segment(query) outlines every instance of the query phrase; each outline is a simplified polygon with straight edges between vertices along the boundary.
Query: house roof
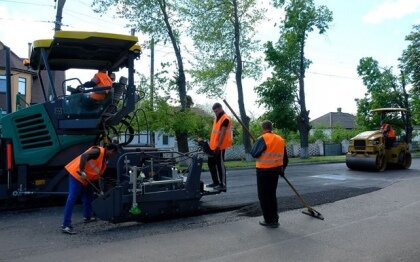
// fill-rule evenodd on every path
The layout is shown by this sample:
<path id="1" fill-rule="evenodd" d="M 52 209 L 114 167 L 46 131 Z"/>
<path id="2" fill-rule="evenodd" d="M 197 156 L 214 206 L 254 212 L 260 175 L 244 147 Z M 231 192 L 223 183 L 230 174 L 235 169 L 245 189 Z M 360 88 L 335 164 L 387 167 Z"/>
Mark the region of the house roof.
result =
<path id="1" fill-rule="evenodd" d="M 12 70 L 23 71 L 28 71 L 27 67 L 23 65 L 23 59 L 18 56 L 11 50 L 10 51 L 10 65 Z M 7 52 L 3 49 L 1 49 L 0 52 L 0 68 L 5 68 L 5 62 L 6 64 L 5 57 L 5 52 Z"/>
<path id="2" fill-rule="evenodd" d="M 326 114 L 311 121 L 310 124 L 315 127 L 323 127 L 325 128 L 340 127 L 348 129 L 351 129 L 355 127 L 355 116 L 351 114 L 339 111 L 337 112 L 330 112 Z"/>

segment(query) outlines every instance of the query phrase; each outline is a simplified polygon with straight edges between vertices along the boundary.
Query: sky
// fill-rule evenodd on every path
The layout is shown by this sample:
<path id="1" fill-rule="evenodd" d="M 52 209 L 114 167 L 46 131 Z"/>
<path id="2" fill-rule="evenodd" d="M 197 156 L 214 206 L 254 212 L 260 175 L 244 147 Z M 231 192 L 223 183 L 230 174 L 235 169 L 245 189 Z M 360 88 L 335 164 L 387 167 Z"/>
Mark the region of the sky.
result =
<path id="1" fill-rule="evenodd" d="M 412 30 L 413 25 L 420 23 L 420 0 L 315 0 L 316 5 L 326 5 L 333 13 L 333 21 L 325 34 L 319 35 L 316 30 L 309 34 L 305 51 L 306 57 L 313 62 L 307 71 L 305 81 L 306 104 L 312 120 L 330 112 L 336 112 L 339 107 L 343 112 L 355 114 L 357 110 L 355 99 L 364 97 L 366 89 L 356 71 L 359 60 L 363 57 L 373 57 L 381 67 L 393 67 L 397 73 L 398 59 L 409 43 L 404 39 Z M 7 45 L 20 57 L 28 57 L 28 43 L 38 39 L 52 38 L 55 18 L 54 0 L 0 0 L 0 41 Z M 67 0 L 63 11 L 62 30 L 77 30 L 107 32 L 129 34 L 130 30 L 123 19 L 114 18 L 110 13 L 102 17 L 92 11 L 89 0 Z M 274 26 L 283 16 L 282 12 L 268 5 L 269 0 L 259 0 L 268 9 L 266 18 L 259 27 L 257 37 L 263 43 L 270 41 L 276 42 L 279 37 L 279 28 Z M 259 81 L 255 81 L 247 79 L 243 80 L 246 113 L 252 117 L 257 117 L 264 112 L 264 108 L 258 107 L 256 101 L 258 97 L 252 89 L 271 74 L 268 69 Z M 155 65 L 174 57 L 170 45 L 157 44 L 155 51 Z M 236 85 L 232 80 L 225 88 L 225 98 L 238 113 Z M 150 50 L 146 49 L 136 66 L 138 71 L 148 75 L 150 69 Z M 192 96 L 195 103 L 209 107 L 221 98 L 210 99 L 191 90 L 187 93 Z M 138 34 L 141 45 L 148 37 Z"/>

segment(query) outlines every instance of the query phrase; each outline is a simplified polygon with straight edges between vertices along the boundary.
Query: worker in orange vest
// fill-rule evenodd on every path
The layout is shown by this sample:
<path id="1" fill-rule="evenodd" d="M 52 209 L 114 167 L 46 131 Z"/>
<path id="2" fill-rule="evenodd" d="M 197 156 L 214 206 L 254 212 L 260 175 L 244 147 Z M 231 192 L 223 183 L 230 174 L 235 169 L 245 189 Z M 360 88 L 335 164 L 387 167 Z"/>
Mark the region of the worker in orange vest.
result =
<path id="1" fill-rule="evenodd" d="M 258 196 L 264 220 L 258 223 L 263 226 L 275 228 L 279 226 L 278 219 L 276 189 L 277 189 L 278 179 L 279 175 L 284 176 L 284 172 L 288 162 L 285 140 L 280 136 L 272 132 L 272 122 L 266 120 L 262 122 L 262 130 L 263 134 L 257 139 L 251 150 L 251 154 L 256 160 L 256 170 L 257 182 Z"/>
<path id="2" fill-rule="evenodd" d="M 83 84 L 83 87 L 112 87 L 113 83 L 113 82 L 111 78 L 109 74 L 108 76 L 107 70 L 103 68 L 101 68 L 94 76 L 91 80 Z M 95 101 L 100 101 L 104 100 L 109 92 L 109 89 L 105 90 L 92 92 L 90 95 L 90 98 Z"/>
<path id="3" fill-rule="evenodd" d="M 92 212 L 93 190 L 89 182 L 94 181 L 99 179 L 101 175 L 105 172 L 107 164 L 107 159 L 115 155 L 118 151 L 118 145 L 110 143 L 104 147 L 98 146 L 93 146 L 66 165 L 65 169 L 69 174 L 69 190 L 64 212 L 64 217 L 62 227 L 62 233 L 75 234 L 72 227 L 71 218 L 74 204 L 80 194 L 82 194 L 83 214 L 84 222 L 91 222 L 96 220 L 93 216 Z"/>
<path id="4" fill-rule="evenodd" d="M 396 134 L 394 130 L 391 126 L 391 125 L 387 123 L 383 123 L 380 130 L 381 132 L 384 136 L 385 140 L 385 144 L 386 148 L 388 148 L 392 147 L 392 145 L 396 138 Z"/>
<path id="5" fill-rule="evenodd" d="M 215 114 L 215 118 L 213 122 L 212 132 L 211 132 L 209 144 L 210 148 L 214 153 L 208 157 L 208 162 L 209 170 L 211 174 L 213 182 L 212 184 L 207 185 L 207 187 L 212 187 L 216 190 L 222 191 L 226 192 L 226 169 L 224 164 L 225 152 L 226 149 L 232 146 L 232 123 L 231 119 L 224 111 L 220 103 L 215 103 L 212 108 L 212 109 Z"/>

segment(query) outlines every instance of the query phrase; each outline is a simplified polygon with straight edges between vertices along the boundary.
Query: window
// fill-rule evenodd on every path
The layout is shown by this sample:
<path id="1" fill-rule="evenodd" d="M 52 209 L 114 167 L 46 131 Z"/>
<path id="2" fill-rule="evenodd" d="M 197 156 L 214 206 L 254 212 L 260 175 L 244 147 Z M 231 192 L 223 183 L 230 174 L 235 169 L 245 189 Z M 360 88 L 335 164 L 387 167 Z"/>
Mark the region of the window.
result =
<path id="1" fill-rule="evenodd" d="M 6 76 L 4 75 L 0 75 L 0 92 L 1 92 L 5 93 L 6 91 Z"/>
<path id="2" fill-rule="evenodd" d="M 163 140 L 162 144 L 163 142 L 163 145 L 168 145 L 169 143 L 169 139 L 168 135 L 163 135 L 162 140 Z"/>
<path id="3" fill-rule="evenodd" d="M 18 91 L 21 95 L 26 95 L 26 78 L 20 77 L 19 76 Z"/>

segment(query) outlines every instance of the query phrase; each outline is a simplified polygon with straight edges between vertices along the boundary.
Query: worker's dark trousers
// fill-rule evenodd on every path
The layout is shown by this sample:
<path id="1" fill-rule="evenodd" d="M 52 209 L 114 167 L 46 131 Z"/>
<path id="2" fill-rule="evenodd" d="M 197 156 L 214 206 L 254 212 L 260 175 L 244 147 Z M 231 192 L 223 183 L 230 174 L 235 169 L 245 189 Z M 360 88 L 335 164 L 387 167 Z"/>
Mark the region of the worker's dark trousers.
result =
<path id="1" fill-rule="evenodd" d="M 225 185 L 226 169 L 224 164 L 225 150 L 220 150 L 219 153 L 208 157 L 208 165 L 211 176 L 214 184 L 220 184 Z"/>
<path id="2" fill-rule="evenodd" d="M 92 203 L 94 196 L 91 186 L 84 186 L 69 173 L 69 189 L 68 196 L 65 207 L 64 212 L 63 226 L 72 226 L 71 219 L 72 215 L 73 207 L 80 194 L 82 194 L 83 214 L 84 218 L 90 218 L 92 215 Z"/>
<path id="3" fill-rule="evenodd" d="M 261 208 L 265 222 L 270 223 L 278 223 L 277 202 L 276 191 L 278 183 L 279 173 L 279 168 L 274 169 L 257 169 L 257 180 L 258 196 L 260 203 Z"/>

